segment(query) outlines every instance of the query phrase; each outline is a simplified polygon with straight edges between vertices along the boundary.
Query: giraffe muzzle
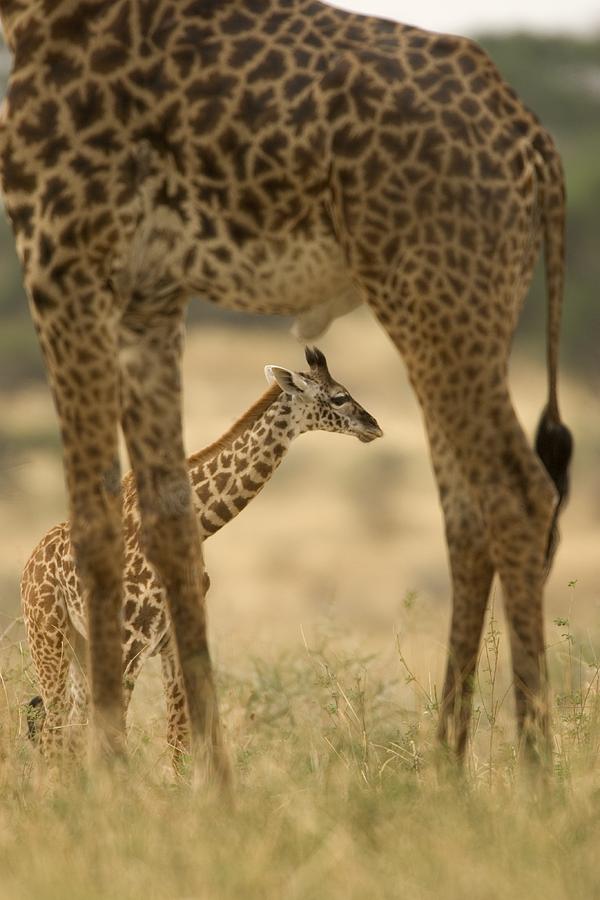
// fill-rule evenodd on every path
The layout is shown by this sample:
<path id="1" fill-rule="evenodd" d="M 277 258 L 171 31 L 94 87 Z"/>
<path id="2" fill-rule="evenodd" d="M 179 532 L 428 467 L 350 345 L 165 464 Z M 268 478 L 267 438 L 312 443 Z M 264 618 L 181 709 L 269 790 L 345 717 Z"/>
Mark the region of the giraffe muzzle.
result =
<path id="1" fill-rule="evenodd" d="M 367 414 L 367 419 L 361 425 L 361 429 L 357 435 L 360 441 L 366 443 L 372 442 L 374 440 L 383 436 L 383 432 L 375 419 Z"/>

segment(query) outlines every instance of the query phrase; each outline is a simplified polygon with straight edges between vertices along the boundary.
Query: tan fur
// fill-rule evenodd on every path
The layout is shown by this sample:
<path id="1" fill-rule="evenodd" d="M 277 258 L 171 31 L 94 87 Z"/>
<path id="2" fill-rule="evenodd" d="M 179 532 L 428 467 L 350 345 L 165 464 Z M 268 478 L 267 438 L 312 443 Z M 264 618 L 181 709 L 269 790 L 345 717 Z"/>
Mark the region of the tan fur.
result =
<path id="1" fill-rule="evenodd" d="M 506 377 L 511 342 L 542 240 L 546 243 L 549 308 L 549 386 L 547 434 L 561 433 L 555 384 L 564 263 L 564 181 L 561 162 L 550 136 L 509 87 L 487 55 L 470 40 L 352 14 L 309 0 L 103 2 L 0 0 L 0 13 L 15 59 L 0 122 L 0 180 L 61 424 L 73 539 L 88 607 L 93 715 L 97 740 L 117 751 L 123 747 L 124 725 L 119 623 L 123 576 L 117 428 L 122 423 L 138 491 L 145 551 L 166 586 L 197 752 L 219 779 L 227 780 L 202 602 L 202 562 L 182 439 L 180 391 L 181 333 L 187 299 L 198 294 L 223 307 L 296 316 L 303 336 L 359 302 L 367 302 L 402 355 L 423 412 L 446 528 L 454 594 L 449 660 L 442 702 L 440 736 L 462 754 L 468 733 L 471 685 L 492 576 L 499 573 L 509 620 L 519 729 L 531 749 L 547 742 L 548 724 L 542 602 L 548 542 L 558 493 L 516 418 Z"/>
<path id="2" fill-rule="evenodd" d="M 340 408 L 331 408 L 330 394 L 341 389 L 328 374 L 315 368 L 307 377 L 315 391 L 309 398 L 292 398 L 275 382 L 219 439 L 187 459 L 201 537 L 204 541 L 237 515 L 259 493 L 284 458 L 294 438 L 306 431 L 323 430 L 349 434 L 380 434 L 375 421 L 353 399 Z M 83 591 L 76 567 L 69 522 L 53 527 L 36 547 L 24 569 L 21 584 L 21 598 L 28 639 L 46 713 L 41 738 L 45 755 L 55 755 L 67 738 L 75 745 L 87 718 L 87 688 L 85 642 L 88 631 Z M 183 683 L 169 620 L 167 599 L 160 578 L 143 553 L 134 479 L 129 472 L 123 480 L 125 557 L 124 597 L 122 606 L 124 678 L 124 694 L 127 704 L 145 658 L 160 652 L 168 718 L 167 737 L 178 767 L 182 749 L 189 749 L 189 727 Z M 210 583 L 204 572 L 204 591 Z"/>

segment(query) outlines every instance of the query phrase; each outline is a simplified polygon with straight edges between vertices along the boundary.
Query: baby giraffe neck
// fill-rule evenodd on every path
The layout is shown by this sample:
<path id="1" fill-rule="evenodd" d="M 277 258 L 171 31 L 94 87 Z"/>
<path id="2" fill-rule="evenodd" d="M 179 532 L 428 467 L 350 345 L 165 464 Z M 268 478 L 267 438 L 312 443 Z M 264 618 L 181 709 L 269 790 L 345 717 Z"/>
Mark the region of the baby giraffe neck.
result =
<path id="1" fill-rule="evenodd" d="M 299 411 L 289 395 L 284 393 L 275 385 L 217 442 L 189 459 L 190 473 L 198 516 L 201 537 L 206 538 L 213 534 L 238 515 L 261 490 L 279 466 L 293 440 L 306 429 Z"/>

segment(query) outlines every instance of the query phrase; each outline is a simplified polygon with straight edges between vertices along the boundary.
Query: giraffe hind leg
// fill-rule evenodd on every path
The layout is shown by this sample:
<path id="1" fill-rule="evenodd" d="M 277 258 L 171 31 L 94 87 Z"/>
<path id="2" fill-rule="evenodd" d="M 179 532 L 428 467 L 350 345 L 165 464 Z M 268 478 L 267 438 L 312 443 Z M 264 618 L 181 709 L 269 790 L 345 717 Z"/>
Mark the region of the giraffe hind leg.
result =
<path id="1" fill-rule="evenodd" d="M 21 599 L 29 648 L 39 688 L 40 694 L 29 701 L 25 708 L 28 736 L 39 745 L 44 756 L 57 761 L 62 759 L 65 743 L 67 707 L 67 680 L 70 661 L 69 624 L 65 606 L 55 581 L 39 582 L 37 575 L 44 558 L 44 548 L 41 544 L 34 553 L 25 568 L 21 582 Z"/>
<path id="2" fill-rule="evenodd" d="M 63 632 L 29 624 L 28 635 L 31 652 L 42 696 L 33 698 L 28 704 L 27 713 L 28 735 L 40 745 L 43 756 L 50 761 L 58 761 L 63 758 L 66 745 L 68 704 L 67 683 L 70 662 Z"/>
<path id="3" fill-rule="evenodd" d="M 482 631 L 494 570 L 484 526 L 476 499 L 442 431 L 433 421 L 427 420 L 427 430 L 444 519 L 452 585 L 452 612 L 447 665 L 442 695 L 438 733 L 439 740 L 453 751 L 460 762 L 464 756 L 470 729 L 472 698 Z"/>
<path id="4" fill-rule="evenodd" d="M 464 677 L 472 677 L 488 591 L 494 570 L 499 573 L 509 632 L 514 680 L 518 733 L 528 758 L 546 758 L 549 750 L 549 719 L 543 625 L 543 588 L 546 575 L 546 551 L 556 505 L 556 493 L 549 477 L 527 440 L 518 422 L 506 391 L 501 390 L 473 416 L 468 437 L 455 428 L 456 418 L 449 409 L 445 427 L 446 439 L 461 462 L 461 468 L 476 514 L 470 525 L 461 529 L 471 537 L 467 548 L 458 537 L 448 509 L 449 500 L 443 498 L 454 591 L 454 606 L 448 667 L 444 692 L 444 703 L 456 704 L 456 683 L 464 696 Z M 456 744 L 459 753 L 464 747 L 464 723 L 460 724 Z M 460 720 L 462 700 L 453 714 Z M 444 717 L 448 718 L 449 710 L 442 708 L 442 737 Z"/>
<path id="5" fill-rule="evenodd" d="M 549 748 L 549 720 L 543 622 L 543 589 L 547 571 L 546 560 L 547 548 L 556 506 L 556 491 L 537 455 L 529 445 L 514 412 L 506 389 L 495 393 L 476 424 L 480 439 L 472 439 L 468 446 L 461 441 L 465 470 L 479 502 L 491 558 L 500 578 L 509 631 L 514 679 L 518 732 L 528 757 L 546 758 Z"/>
<path id="6" fill-rule="evenodd" d="M 460 478 L 458 509 L 469 496 L 474 518 L 464 531 L 471 536 L 471 549 L 465 549 L 457 524 L 450 515 L 451 497 L 445 497 L 443 464 L 435 467 L 445 515 L 455 597 L 450 656 L 444 694 L 446 705 L 442 710 L 441 733 L 444 738 L 449 720 L 458 714 L 459 730 L 454 743 L 459 750 L 466 732 L 459 718 L 466 709 L 456 696 L 465 694 L 465 680 L 472 668 L 492 572 L 499 573 L 509 629 L 515 687 L 518 732 L 528 756 L 541 757 L 547 754 L 549 729 L 542 607 L 547 548 L 556 504 L 556 490 L 537 453 L 529 446 L 512 405 L 505 377 L 512 323 L 516 322 L 520 299 L 513 286 L 501 294 L 495 284 L 481 285 L 482 295 L 478 306 L 459 293 L 449 298 L 455 311 L 446 330 L 432 326 L 432 313 L 439 310 L 438 294 L 446 287 L 442 272 L 429 272 L 416 252 L 411 257 L 410 277 L 400 279 L 400 302 L 392 308 L 383 296 L 373 298 L 373 306 L 405 358 L 411 382 L 415 389 L 429 427 L 442 436 L 442 456 L 452 459 Z M 462 632 L 471 631 L 473 636 L 462 645 Z M 431 446 L 435 466 L 436 447 Z M 513 264 L 518 272 L 523 261 Z"/>
<path id="7" fill-rule="evenodd" d="M 44 725 L 45 715 L 45 709 L 42 697 L 37 695 L 30 699 L 26 705 L 25 711 L 28 737 L 33 743 L 39 743 L 40 735 Z"/>

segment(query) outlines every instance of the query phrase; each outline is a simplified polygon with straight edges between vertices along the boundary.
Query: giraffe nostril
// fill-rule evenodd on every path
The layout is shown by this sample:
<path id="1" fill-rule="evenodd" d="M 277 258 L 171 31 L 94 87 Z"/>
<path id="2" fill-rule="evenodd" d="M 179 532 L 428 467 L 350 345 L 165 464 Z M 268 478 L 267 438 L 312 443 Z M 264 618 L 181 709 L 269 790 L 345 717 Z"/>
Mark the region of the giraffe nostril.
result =
<path id="1" fill-rule="evenodd" d="M 366 410 L 363 410 L 360 419 L 360 431 L 358 435 L 361 441 L 365 442 L 369 442 L 379 437 L 383 437 L 383 432 L 375 418 L 369 414 Z"/>
<path id="2" fill-rule="evenodd" d="M 374 429 L 379 429 L 379 425 L 375 418 L 371 415 L 365 411 L 363 418 L 364 424 Z"/>

